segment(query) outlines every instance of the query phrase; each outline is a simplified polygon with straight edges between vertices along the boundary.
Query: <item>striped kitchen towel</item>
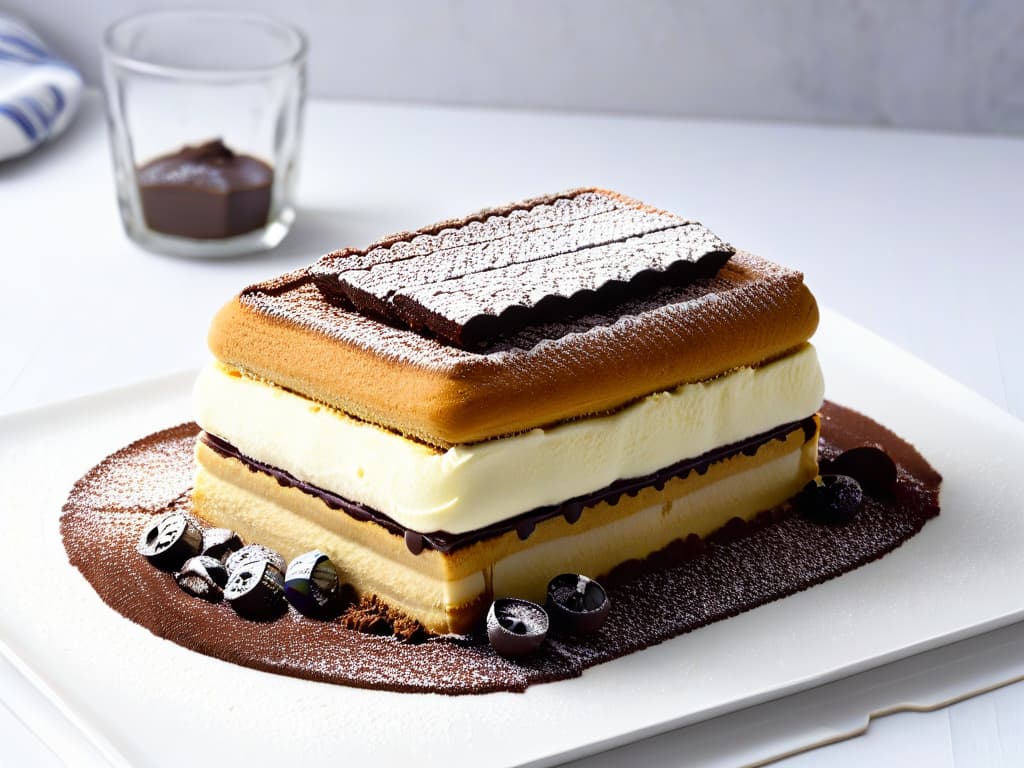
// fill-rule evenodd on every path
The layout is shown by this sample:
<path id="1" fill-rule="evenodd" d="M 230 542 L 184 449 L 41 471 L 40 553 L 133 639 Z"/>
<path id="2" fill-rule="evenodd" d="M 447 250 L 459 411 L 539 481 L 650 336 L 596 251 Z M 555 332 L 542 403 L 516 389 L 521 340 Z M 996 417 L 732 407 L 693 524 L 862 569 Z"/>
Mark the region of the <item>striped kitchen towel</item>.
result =
<path id="1" fill-rule="evenodd" d="M 0 161 L 26 153 L 47 140 L 57 135 L 67 127 L 78 107 L 83 84 L 81 75 L 74 67 L 51 54 L 45 44 L 25 25 L 13 18 L 0 14 Z"/>

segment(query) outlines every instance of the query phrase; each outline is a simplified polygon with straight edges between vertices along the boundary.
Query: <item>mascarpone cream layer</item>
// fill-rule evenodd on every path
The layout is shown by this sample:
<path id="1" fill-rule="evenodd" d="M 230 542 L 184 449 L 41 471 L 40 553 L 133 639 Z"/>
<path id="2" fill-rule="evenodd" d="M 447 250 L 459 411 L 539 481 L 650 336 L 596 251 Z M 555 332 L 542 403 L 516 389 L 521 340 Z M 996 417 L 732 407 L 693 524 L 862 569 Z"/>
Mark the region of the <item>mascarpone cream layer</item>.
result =
<path id="1" fill-rule="evenodd" d="M 601 489 L 617 480 L 647 475 L 674 463 L 811 415 L 823 402 L 823 381 L 815 350 L 807 344 L 794 354 L 757 368 L 743 368 L 716 378 L 651 395 L 615 412 L 485 442 L 454 446 L 444 451 L 421 444 L 213 361 L 199 374 L 194 393 L 197 422 L 205 430 L 228 441 L 247 456 L 284 470 L 301 480 L 374 508 L 412 531 L 464 533 L 516 515 Z"/>

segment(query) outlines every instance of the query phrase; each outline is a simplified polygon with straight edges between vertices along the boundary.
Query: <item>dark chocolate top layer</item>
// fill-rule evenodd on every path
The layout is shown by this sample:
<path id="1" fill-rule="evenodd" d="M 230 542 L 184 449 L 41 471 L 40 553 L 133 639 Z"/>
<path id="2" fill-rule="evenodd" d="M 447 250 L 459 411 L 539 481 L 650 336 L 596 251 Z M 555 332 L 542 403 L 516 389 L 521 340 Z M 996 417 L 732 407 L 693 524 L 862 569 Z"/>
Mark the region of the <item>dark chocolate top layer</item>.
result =
<path id="1" fill-rule="evenodd" d="M 63 510 L 61 530 L 68 557 L 109 606 L 158 635 L 192 650 L 256 669 L 313 680 L 392 691 L 455 694 L 520 691 L 529 685 L 579 676 L 583 670 L 805 589 L 883 556 L 917 533 L 938 510 L 940 476 L 913 447 L 869 418 L 829 403 L 823 409 L 821 455 L 826 460 L 849 448 L 867 444 L 882 446 L 899 464 L 899 486 L 893 498 L 869 499 L 857 517 L 845 526 L 817 525 L 796 515 L 748 532 L 729 526 L 710 542 L 680 542 L 652 559 L 653 572 L 639 562 L 610 576 L 611 614 L 599 632 L 582 640 L 551 636 L 537 654 L 519 661 L 506 660 L 493 653 L 482 634 L 464 638 L 439 637 L 414 645 L 346 628 L 342 621 L 322 622 L 305 618 L 291 610 L 275 622 L 247 622 L 225 604 L 209 604 L 191 597 L 177 587 L 172 576 L 150 566 L 134 549 L 138 534 L 150 519 L 170 509 L 188 510 L 194 443 L 199 427 L 187 424 L 146 437 L 107 458 L 76 483 Z"/>
<path id="2" fill-rule="evenodd" d="M 681 284 L 714 275 L 735 250 L 701 225 L 604 190 L 577 190 L 450 223 L 440 230 L 393 237 L 364 250 L 349 249 L 326 255 L 311 269 L 318 286 L 327 297 L 396 326 L 427 332 L 461 348 L 482 347 L 523 327 L 610 307 L 624 299 L 638 297 L 667 284 Z"/>
<path id="3" fill-rule="evenodd" d="M 791 432 L 802 428 L 807 441 L 816 432 L 813 416 L 798 422 L 785 424 L 744 440 L 714 449 L 700 456 L 682 460 L 647 475 L 619 480 L 594 492 L 556 504 L 531 510 L 512 518 L 494 523 L 483 528 L 456 534 L 444 531 L 416 532 L 401 525 L 379 511 L 302 481 L 285 471 L 246 456 L 228 442 L 210 433 L 203 433 L 201 439 L 210 447 L 222 455 L 239 460 L 251 470 L 271 474 L 281 486 L 294 487 L 320 499 L 331 508 L 341 510 L 359 521 L 373 521 L 395 534 L 403 536 L 410 551 L 417 555 L 424 549 L 449 552 L 516 529 L 521 540 L 526 540 L 541 521 L 561 515 L 571 524 L 576 522 L 586 508 L 605 502 L 614 505 L 624 495 L 634 496 L 645 487 L 654 486 L 660 490 L 669 479 L 684 478 L 692 472 L 704 474 L 712 464 L 740 453 L 754 455 L 760 446 L 774 439 L 784 440 Z"/>

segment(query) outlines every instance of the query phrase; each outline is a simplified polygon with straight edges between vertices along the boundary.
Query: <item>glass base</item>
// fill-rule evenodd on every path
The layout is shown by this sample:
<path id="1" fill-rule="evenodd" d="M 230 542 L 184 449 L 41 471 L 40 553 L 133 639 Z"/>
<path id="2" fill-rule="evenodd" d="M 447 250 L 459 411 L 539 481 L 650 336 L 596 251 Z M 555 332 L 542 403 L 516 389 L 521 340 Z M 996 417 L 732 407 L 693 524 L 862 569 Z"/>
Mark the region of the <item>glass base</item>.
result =
<path id="1" fill-rule="evenodd" d="M 280 244 L 288 233 L 295 218 L 295 209 L 289 206 L 284 208 L 275 218 L 262 228 L 233 237 L 213 239 L 197 239 L 170 235 L 149 230 L 144 223 L 124 221 L 127 235 L 141 247 L 149 251 L 166 255 L 200 259 L 216 259 L 268 251 Z"/>

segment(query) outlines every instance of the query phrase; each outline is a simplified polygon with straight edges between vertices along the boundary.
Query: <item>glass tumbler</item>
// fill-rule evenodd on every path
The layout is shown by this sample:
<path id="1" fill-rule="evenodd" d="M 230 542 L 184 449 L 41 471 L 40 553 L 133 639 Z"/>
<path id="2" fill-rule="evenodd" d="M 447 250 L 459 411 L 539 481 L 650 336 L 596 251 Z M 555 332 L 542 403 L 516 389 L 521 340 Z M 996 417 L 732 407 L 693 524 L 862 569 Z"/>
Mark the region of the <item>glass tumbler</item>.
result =
<path id="1" fill-rule="evenodd" d="M 107 111 L 119 207 L 126 233 L 147 250 L 184 256 L 219 257 L 272 249 L 285 237 L 296 215 L 293 200 L 305 90 L 306 40 L 301 30 L 271 18 L 243 13 L 183 10 L 146 13 L 115 22 L 104 34 L 103 55 Z"/>

